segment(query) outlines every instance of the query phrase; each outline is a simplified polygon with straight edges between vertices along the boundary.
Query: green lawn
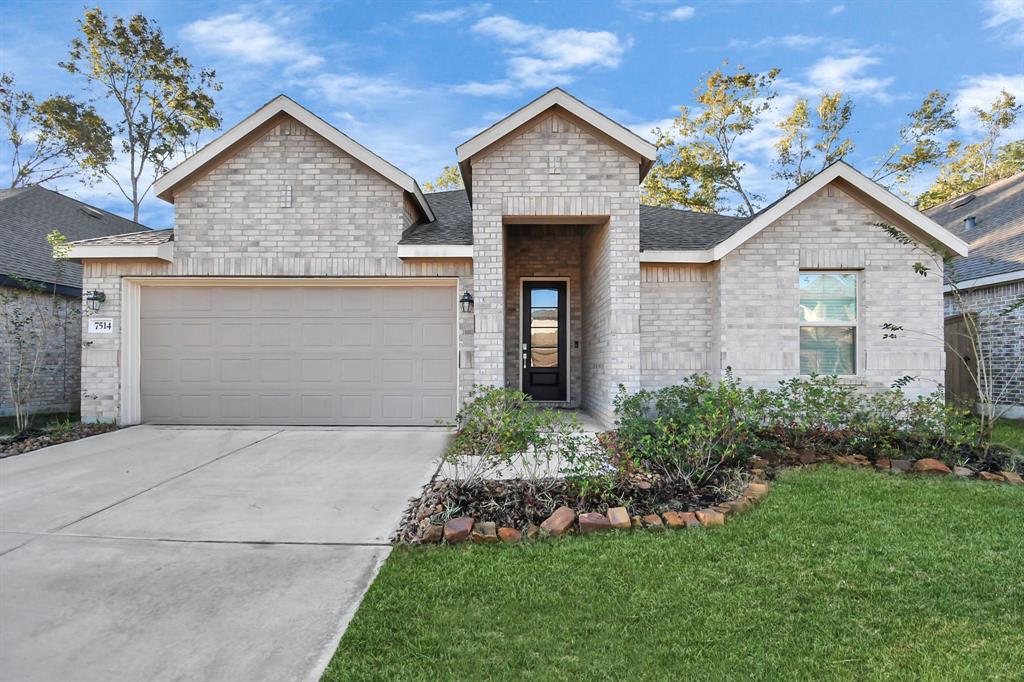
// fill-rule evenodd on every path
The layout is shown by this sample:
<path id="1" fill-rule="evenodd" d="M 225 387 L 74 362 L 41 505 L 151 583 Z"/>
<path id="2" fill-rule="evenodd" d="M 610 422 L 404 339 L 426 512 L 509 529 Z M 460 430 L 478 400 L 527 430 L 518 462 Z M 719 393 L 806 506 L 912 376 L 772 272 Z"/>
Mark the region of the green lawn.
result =
<path id="1" fill-rule="evenodd" d="M 1000 420 L 996 425 L 994 431 L 993 442 L 1011 446 L 1023 454 L 1024 454 L 1024 421 L 1016 420 Z"/>
<path id="2" fill-rule="evenodd" d="M 322 680 L 377 679 L 646 679 L 650 680 L 819 679 L 1021 679 L 1024 671 L 1024 489 L 971 481 L 909 477 L 826 467 L 785 473 L 764 503 L 721 529 L 657 533 L 633 532 L 506 546 L 398 548 L 390 557 L 347 631 Z"/>

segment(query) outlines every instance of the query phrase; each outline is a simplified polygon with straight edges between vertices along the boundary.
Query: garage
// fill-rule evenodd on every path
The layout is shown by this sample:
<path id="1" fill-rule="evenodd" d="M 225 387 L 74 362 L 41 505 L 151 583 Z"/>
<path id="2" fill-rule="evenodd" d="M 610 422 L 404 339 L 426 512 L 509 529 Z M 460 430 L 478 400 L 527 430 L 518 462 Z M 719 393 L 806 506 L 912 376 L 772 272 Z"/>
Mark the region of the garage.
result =
<path id="1" fill-rule="evenodd" d="M 318 283 L 271 280 L 264 284 L 141 285 L 139 382 L 142 422 L 165 424 L 284 425 L 430 425 L 453 417 L 456 403 L 457 371 L 456 295 L 454 283 L 429 286 L 423 284 L 342 282 Z"/>

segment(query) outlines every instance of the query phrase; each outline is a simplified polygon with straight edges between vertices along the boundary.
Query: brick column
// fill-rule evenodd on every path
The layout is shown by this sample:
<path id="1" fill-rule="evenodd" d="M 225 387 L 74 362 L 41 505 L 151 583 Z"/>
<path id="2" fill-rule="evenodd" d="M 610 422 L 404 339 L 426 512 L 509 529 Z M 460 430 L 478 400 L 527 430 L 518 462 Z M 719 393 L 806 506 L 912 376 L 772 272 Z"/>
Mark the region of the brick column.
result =
<path id="1" fill-rule="evenodd" d="M 474 313 L 475 322 L 474 345 L 474 381 L 480 385 L 505 386 L 505 328 L 505 268 L 504 227 L 502 222 L 500 197 L 492 198 L 481 192 L 481 196 L 474 195 L 473 214 L 474 247 L 473 251 Z"/>

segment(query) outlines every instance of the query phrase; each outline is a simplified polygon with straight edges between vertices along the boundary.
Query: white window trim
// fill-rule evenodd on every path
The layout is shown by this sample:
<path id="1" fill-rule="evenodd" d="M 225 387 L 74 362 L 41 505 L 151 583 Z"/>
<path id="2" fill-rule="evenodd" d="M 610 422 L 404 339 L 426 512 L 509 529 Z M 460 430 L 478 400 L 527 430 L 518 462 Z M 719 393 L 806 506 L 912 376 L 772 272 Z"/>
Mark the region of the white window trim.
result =
<path id="1" fill-rule="evenodd" d="M 518 378 L 518 390 L 523 393 L 523 377 L 522 358 L 524 310 L 523 284 L 530 281 L 543 282 L 564 282 L 566 287 L 566 328 L 565 332 L 566 338 L 566 399 L 561 401 L 537 401 L 540 402 L 554 404 L 569 404 L 572 399 L 571 377 L 572 352 L 571 284 L 570 277 L 554 277 L 531 276 L 519 278 L 519 320 L 517 336 L 518 342 L 516 349 L 516 363 Z"/>
<path id="2" fill-rule="evenodd" d="M 797 342 L 798 350 L 798 361 L 800 352 L 800 337 L 799 330 L 804 327 L 838 327 L 843 328 L 854 327 L 854 374 L 827 375 L 842 379 L 858 379 L 862 377 L 864 361 L 862 350 L 862 332 L 861 327 L 863 270 L 835 270 L 815 268 L 798 270 L 797 322 L 798 326 Z M 799 276 L 818 273 L 828 274 L 853 275 L 855 284 L 855 299 L 856 313 L 854 321 L 823 321 L 811 322 L 800 320 L 799 311 Z M 811 375 L 805 374 L 798 366 L 798 376 L 805 377 Z"/>

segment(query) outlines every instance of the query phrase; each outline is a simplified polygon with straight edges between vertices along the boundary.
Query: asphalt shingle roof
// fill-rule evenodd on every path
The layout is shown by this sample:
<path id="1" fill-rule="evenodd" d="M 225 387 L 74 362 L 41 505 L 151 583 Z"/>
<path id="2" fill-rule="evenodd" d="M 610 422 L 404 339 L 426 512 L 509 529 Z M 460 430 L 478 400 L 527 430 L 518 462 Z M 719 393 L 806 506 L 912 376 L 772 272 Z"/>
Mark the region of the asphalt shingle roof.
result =
<path id="1" fill-rule="evenodd" d="M 640 208 L 640 246 L 642 250 L 690 250 L 707 249 L 723 241 L 744 226 L 751 219 L 643 205 Z M 432 193 L 425 195 L 436 217 L 435 221 L 409 227 L 403 234 L 400 244 L 433 245 L 469 245 L 473 243 L 472 230 L 472 211 L 465 189 Z"/>
<path id="2" fill-rule="evenodd" d="M 85 245 L 156 245 L 165 243 L 173 240 L 173 228 L 155 230 L 145 230 L 131 233 L 112 235 L 80 240 L 74 243 Z"/>
<path id="3" fill-rule="evenodd" d="M 1022 172 L 924 211 L 924 213 L 969 244 L 969 257 L 955 257 L 953 266 L 956 280 L 961 281 L 998 275 L 1024 269 L 1024 172 Z M 971 216 L 975 217 L 975 225 L 971 229 L 965 226 L 964 219 Z M 973 195 L 972 200 L 963 201 Z"/>
<path id="4" fill-rule="evenodd" d="M 51 249 L 45 237 L 56 228 L 71 241 L 103 237 L 121 233 L 147 231 L 145 226 L 38 186 L 23 188 L 0 190 L 0 277 L 14 277 L 80 289 L 82 268 L 78 263 L 62 263 L 58 278 Z"/>

